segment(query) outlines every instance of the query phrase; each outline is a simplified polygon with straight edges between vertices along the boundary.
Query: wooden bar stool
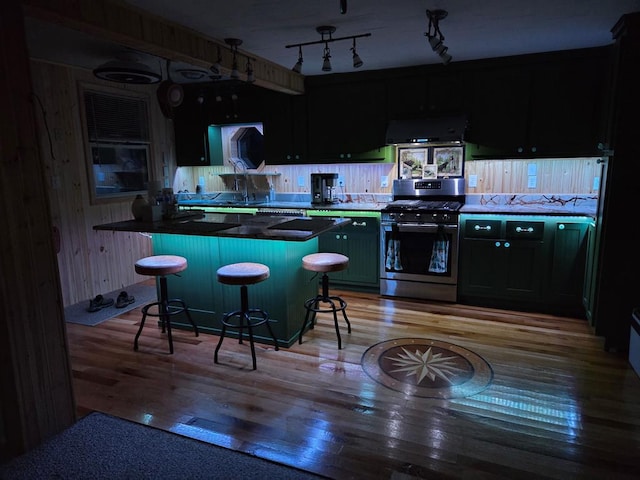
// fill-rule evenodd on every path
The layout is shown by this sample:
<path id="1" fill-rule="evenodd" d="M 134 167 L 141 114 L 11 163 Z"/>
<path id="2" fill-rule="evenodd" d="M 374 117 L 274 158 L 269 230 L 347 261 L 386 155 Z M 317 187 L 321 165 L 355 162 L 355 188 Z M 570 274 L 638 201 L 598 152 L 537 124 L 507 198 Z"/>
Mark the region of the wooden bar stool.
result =
<path id="1" fill-rule="evenodd" d="M 170 353 L 174 354 L 171 325 L 171 317 L 184 312 L 193 327 L 196 336 L 199 336 L 198 328 L 193 321 L 189 311 L 185 302 L 179 299 L 170 299 L 168 295 L 167 280 L 167 275 L 174 275 L 187 269 L 187 261 L 184 257 L 172 255 L 155 255 L 148 257 L 142 258 L 135 263 L 135 270 L 138 274 L 159 277 L 160 287 L 160 295 L 156 302 L 145 305 L 142 309 L 143 317 L 134 341 L 134 350 L 138 351 L 138 340 L 144 326 L 145 322 L 147 316 L 158 317 L 162 328 L 162 334 L 166 329 L 169 345 Z M 149 308 L 158 306 L 158 313 L 149 312 Z"/>
<path id="2" fill-rule="evenodd" d="M 222 266 L 217 271 L 217 278 L 220 283 L 241 286 L 241 305 L 240 309 L 224 315 L 222 319 L 222 328 L 219 341 L 215 350 L 214 363 L 218 364 L 218 353 L 226 333 L 227 328 L 234 328 L 239 330 L 239 343 L 243 344 L 243 332 L 246 327 L 250 344 L 253 366 L 254 371 L 256 367 L 256 359 L 253 335 L 253 329 L 262 325 L 266 326 L 275 346 L 275 350 L 279 350 L 278 343 L 269 323 L 268 313 L 261 309 L 255 308 L 249 308 L 247 285 L 256 284 L 265 280 L 270 277 L 270 270 L 268 266 L 258 263 L 242 262 Z"/>
<path id="3" fill-rule="evenodd" d="M 333 313 L 335 328 L 338 340 L 338 348 L 341 349 L 341 339 L 338 322 L 337 313 L 340 310 L 348 327 L 348 333 L 351 333 L 351 326 L 346 314 L 347 303 L 341 297 L 329 295 L 329 278 L 327 274 L 329 272 L 341 271 L 347 268 L 349 263 L 349 258 L 345 255 L 334 253 L 315 253 L 304 256 L 302 260 L 302 265 L 304 269 L 316 272 L 322 272 L 322 292 L 315 297 L 307 300 L 305 303 L 306 313 L 299 335 L 299 343 L 302 344 L 302 336 L 308 323 L 310 330 L 314 328 L 315 319 L 317 313 Z M 321 306 L 320 303 L 329 304 L 328 308 Z"/>

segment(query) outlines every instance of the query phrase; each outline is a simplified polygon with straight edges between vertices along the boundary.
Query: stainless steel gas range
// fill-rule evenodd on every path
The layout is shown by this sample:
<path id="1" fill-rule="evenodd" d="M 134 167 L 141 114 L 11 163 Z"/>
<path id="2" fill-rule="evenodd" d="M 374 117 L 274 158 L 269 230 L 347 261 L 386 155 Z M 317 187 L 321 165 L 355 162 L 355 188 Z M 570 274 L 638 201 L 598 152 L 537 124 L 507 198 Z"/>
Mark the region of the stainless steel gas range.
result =
<path id="1" fill-rule="evenodd" d="M 442 178 L 440 179 L 411 179 L 395 180 L 393 186 L 393 200 L 381 211 L 380 290 L 381 295 L 456 302 L 457 294 L 459 242 L 459 212 L 464 204 L 464 178 Z"/>

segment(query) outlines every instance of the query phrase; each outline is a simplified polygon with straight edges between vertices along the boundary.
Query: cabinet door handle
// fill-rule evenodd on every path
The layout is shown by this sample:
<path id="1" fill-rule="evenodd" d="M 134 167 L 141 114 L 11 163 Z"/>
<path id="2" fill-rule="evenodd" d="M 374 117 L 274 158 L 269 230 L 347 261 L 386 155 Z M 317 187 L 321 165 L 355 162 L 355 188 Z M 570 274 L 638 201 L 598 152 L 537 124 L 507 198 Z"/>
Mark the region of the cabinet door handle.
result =
<path id="1" fill-rule="evenodd" d="M 352 224 L 353 226 L 358 227 L 366 227 L 367 225 L 366 221 L 359 222 L 355 221 L 353 221 Z"/>

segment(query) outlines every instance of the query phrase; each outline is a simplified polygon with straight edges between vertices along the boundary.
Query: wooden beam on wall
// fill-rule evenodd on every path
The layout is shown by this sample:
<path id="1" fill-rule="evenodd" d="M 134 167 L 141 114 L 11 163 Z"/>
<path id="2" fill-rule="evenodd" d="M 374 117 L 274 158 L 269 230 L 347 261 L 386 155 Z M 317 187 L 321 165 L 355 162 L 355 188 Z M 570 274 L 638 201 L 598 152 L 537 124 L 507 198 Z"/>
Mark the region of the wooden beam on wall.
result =
<path id="1" fill-rule="evenodd" d="M 36 18 L 90 34 L 100 39 L 117 43 L 142 52 L 208 69 L 218 58 L 218 50 L 222 55 L 223 65 L 231 65 L 232 61 L 228 46 L 222 41 L 208 37 L 178 24 L 163 19 L 125 4 L 109 0 L 75 0 L 53 2 L 45 0 L 22 0 L 26 16 Z M 245 64 L 249 56 L 254 67 L 255 84 L 268 89 L 290 94 L 304 94 L 304 77 L 288 69 L 256 56 L 246 51 L 238 49 L 241 65 Z M 223 67 L 226 73 L 230 73 L 230 68 Z"/>
<path id="2" fill-rule="evenodd" d="M 31 78 L 22 11 L 18 0 L 0 2 L 0 138 L 0 220 L 3 230 L 0 240 L 0 303 L 4 306 L 0 321 L 0 429 L 0 452 L 2 457 L 12 457 L 31 449 L 75 422 L 75 409 L 65 323 L 49 202 L 45 180 L 44 165 L 39 151 L 34 106 L 37 101 L 32 92 Z"/>

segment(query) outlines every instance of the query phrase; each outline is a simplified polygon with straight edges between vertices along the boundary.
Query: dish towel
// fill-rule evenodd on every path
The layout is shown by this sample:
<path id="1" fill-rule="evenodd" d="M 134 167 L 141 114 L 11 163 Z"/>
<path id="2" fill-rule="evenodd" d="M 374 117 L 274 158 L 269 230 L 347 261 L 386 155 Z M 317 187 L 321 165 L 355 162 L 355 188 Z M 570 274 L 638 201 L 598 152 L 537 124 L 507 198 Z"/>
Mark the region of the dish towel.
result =
<path id="1" fill-rule="evenodd" d="M 434 273 L 446 273 L 447 271 L 449 248 L 449 241 L 447 237 L 444 233 L 440 232 L 434 242 L 428 271 Z"/>

